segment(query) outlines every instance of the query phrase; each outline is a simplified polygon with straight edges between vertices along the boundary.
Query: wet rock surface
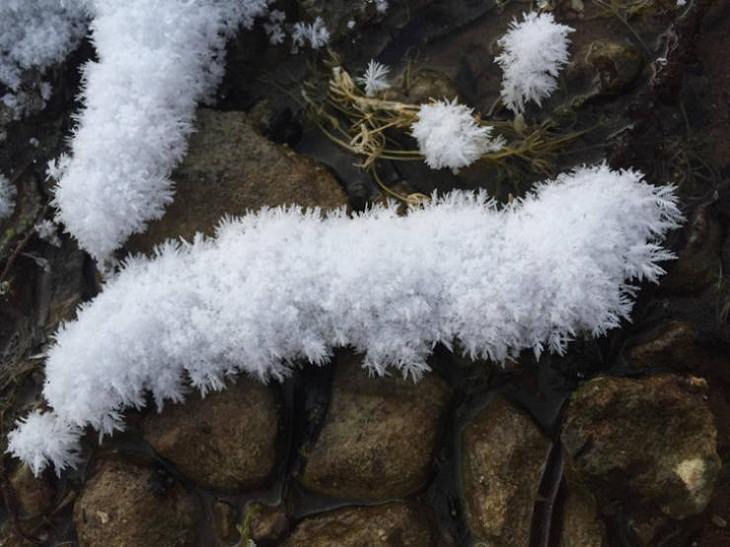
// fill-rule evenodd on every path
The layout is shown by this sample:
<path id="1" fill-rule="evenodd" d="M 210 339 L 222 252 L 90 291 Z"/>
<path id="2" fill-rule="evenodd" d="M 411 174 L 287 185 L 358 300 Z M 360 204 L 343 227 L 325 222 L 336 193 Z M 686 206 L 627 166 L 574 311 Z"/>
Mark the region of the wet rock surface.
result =
<path id="1" fill-rule="evenodd" d="M 159 455 L 173 463 L 179 471 L 202 486 L 224 490 L 239 490 L 260 487 L 266 483 L 277 462 L 277 444 L 279 424 L 279 403 L 275 389 L 246 378 L 241 378 L 226 390 L 209 394 L 204 398 L 194 395 L 180 405 L 168 405 L 162 413 L 147 415 L 143 426 L 145 438 Z"/>
<path id="2" fill-rule="evenodd" d="M 284 507 L 276 506 L 272 506 L 256 503 L 251 503 L 244 510 L 244 514 L 250 517 L 250 536 L 253 541 L 257 543 L 269 543 L 280 542 L 286 535 L 289 531 L 290 525 L 289 518 Z"/>
<path id="3" fill-rule="evenodd" d="M 297 525 L 291 535 L 282 545 L 288 547 L 310 546 L 329 547 L 350 547 L 370 545 L 428 547 L 436 545 L 432 530 L 422 508 L 402 503 L 391 503 L 380 506 L 344 508 L 305 519 Z"/>
<path id="4" fill-rule="evenodd" d="M 194 496 L 187 492 L 176 482 L 163 491 L 155 489 L 156 473 L 153 468 L 120 461 L 106 461 L 90 478 L 74 508 L 74 519 L 80 544 L 89 547 L 126 547 L 133 546 L 184 547 L 198 545 L 197 526 L 200 520 L 200 507 Z"/>
<path id="5" fill-rule="evenodd" d="M 603 502 L 621 500 L 629 511 L 652 506 L 671 518 L 682 519 L 702 512 L 708 504 L 721 463 L 717 451 L 717 434 L 713 416 L 704 400 L 706 382 L 700 379 L 689 379 L 671 375 L 660 375 L 637 380 L 622 378 L 600 377 L 585 383 L 571 398 L 562 427 L 562 440 L 575 463 L 578 475 Z"/>
<path id="6" fill-rule="evenodd" d="M 699 292 L 714 283 L 718 283 L 721 278 L 722 267 L 721 262 L 721 250 L 723 239 L 723 228 L 716 218 L 711 215 L 709 205 L 698 207 L 691 219 L 687 230 L 686 243 L 680 253 L 677 261 L 670 267 L 668 275 L 662 284 L 663 290 L 678 293 L 684 293 Z"/>
<path id="7" fill-rule="evenodd" d="M 301 451 L 306 463 L 299 479 L 308 490 L 335 497 L 374 501 L 382 501 L 407 495 L 424 487 L 433 473 L 433 458 L 441 436 L 450 393 L 447 384 L 435 374 L 428 374 L 418 383 L 396 377 L 373 378 L 362 368 L 360 356 L 345 352 L 338 356 L 332 384 L 332 394 L 324 424 L 313 445 L 304 447 Z"/>
<path id="8" fill-rule="evenodd" d="M 531 418 L 502 398 L 497 398 L 487 404 L 463 429 L 461 445 L 461 475 L 467 524 L 474 537 L 491 545 L 525 545 L 529 543 L 532 516 L 550 445 L 549 441 Z"/>
<path id="9" fill-rule="evenodd" d="M 568 492 L 564 501 L 559 543 L 559 547 L 608 547 L 609 543 L 606 534 L 605 525 L 599 515 L 596 501 L 590 492 L 582 485 L 568 482 Z"/>
<path id="10" fill-rule="evenodd" d="M 689 322 L 673 320 L 661 325 L 648 333 L 645 339 L 634 344 L 626 351 L 626 358 L 632 368 L 639 369 L 647 369 L 664 367 L 679 370 L 692 370 L 696 361 L 700 358 L 701 347 L 697 338 L 697 333 Z"/>

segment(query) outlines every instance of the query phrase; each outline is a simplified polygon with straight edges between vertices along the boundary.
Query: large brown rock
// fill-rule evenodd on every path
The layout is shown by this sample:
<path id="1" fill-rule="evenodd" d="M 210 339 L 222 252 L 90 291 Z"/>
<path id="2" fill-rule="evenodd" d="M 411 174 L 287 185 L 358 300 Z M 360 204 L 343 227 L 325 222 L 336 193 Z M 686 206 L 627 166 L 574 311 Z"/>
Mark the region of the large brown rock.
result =
<path id="1" fill-rule="evenodd" d="M 209 394 L 204 398 L 197 394 L 188 398 L 184 404 L 166 406 L 161 414 L 149 414 L 143 422 L 144 436 L 157 453 L 174 464 L 180 472 L 202 486 L 231 491 L 259 487 L 267 481 L 276 463 L 279 414 L 279 401 L 273 388 L 242 376 L 237 383 L 222 391 Z"/>
<path id="2" fill-rule="evenodd" d="M 336 208 L 347 204 L 347 196 L 331 173 L 315 161 L 297 154 L 285 146 L 271 142 L 257 132 L 246 114 L 242 112 L 221 112 L 202 109 L 197 112 L 196 131 L 190 138 L 188 152 L 182 164 L 173 174 L 175 185 L 175 198 L 161 219 L 151 222 L 145 233 L 132 236 L 126 245 L 129 250 L 140 252 L 150 252 L 154 246 L 168 239 L 182 237 L 190 240 L 197 231 L 211 235 L 223 215 L 238 215 L 267 206 L 296 205 L 307 207 Z"/>
<path id="3" fill-rule="evenodd" d="M 461 441 L 461 475 L 467 524 L 474 536 L 492 546 L 528 545 L 533 511 L 550 446 L 549 441 L 530 417 L 500 397 L 490 401 L 464 428 Z"/>
<path id="4" fill-rule="evenodd" d="M 708 503 L 721 463 L 716 450 L 717 434 L 712 414 L 704 400 L 704 380 L 687 379 L 673 375 L 659 375 L 641 379 L 599 377 L 586 383 L 574 393 L 566 411 L 561 438 L 574 459 L 578 474 L 603 503 L 618 502 L 626 506 L 628 512 L 637 507 L 655 507 L 669 517 L 680 519 L 702 512 Z"/>
<path id="5" fill-rule="evenodd" d="M 402 503 L 391 503 L 383 505 L 370 507 L 356 507 L 340 509 L 305 519 L 296 527 L 291 535 L 282 545 L 286 547 L 337 547 L 398 546 L 428 547 L 435 544 L 431 527 L 421 508 Z"/>
<path id="6" fill-rule="evenodd" d="M 74 519 L 80 546 L 92 547 L 178 547 L 198 545 L 198 524 L 202 516 L 202 511 L 196 498 L 175 482 L 160 490 L 155 470 L 149 467 L 121 461 L 111 460 L 102 463 L 101 467 L 84 486 L 83 490 L 74 507 Z"/>
<path id="7" fill-rule="evenodd" d="M 330 406 L 321 432 L 313 446 L 301 450 L 307 461 L 299 480 L 308 488 L 318 493 L 343 498 L 378 501 L 405 496 L 424 487 L 432 473 L 432 461 L 441 432 L 450 393 L 446 383 L 435 374 L 427 374 L 418 383 L 395 376 L 374 378 L 361 367 L 361 358 L 344 352 L 338 356 L 334 378 Z"/>

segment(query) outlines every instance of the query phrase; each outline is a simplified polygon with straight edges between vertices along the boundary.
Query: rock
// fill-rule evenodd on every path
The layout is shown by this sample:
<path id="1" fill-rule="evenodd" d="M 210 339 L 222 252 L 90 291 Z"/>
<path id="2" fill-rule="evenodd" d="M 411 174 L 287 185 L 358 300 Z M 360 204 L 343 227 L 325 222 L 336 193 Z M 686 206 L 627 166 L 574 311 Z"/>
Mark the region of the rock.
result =
<path id="1" fill-rule="evenodd" d="M 19 511 L 23 516 L 28 517 L 45 514 L 53 507 L 55 492 L 49 483 L 43 478 L 36 478 L 30 469 L 26 464 L 22 464 L 10 477 L 10 484 L 12 488 Z"/>
<path id="2" fill-rule="evenodd" d="M 373 378 L 362 368 L 360 357 L 342 351 L 337 358 L 330 404 L 322 429 L 313 446 L 301 450 L 307 461 L 300 479 L 303 485 L 317 493 L 343 498 L 378 501 L 405 496 L 424 487 L 431 476 L 433 458 L 441 432 L 450 393 L 446 383 L 432 372 L 416 383 L 396 376 Z"/>
<path id="3" fill-rule="evenodd" d="M 680 251 L 678 260 L 668 266 L 668 274 L 662 281 L 660 286 L 666 292 L 678 294 L 689 294 L 699 292 L 717 281 L 722 270 L 721 257 L 721 251 L 723 240 L 722 228 L 717 220 L 711 214 L 709 205 L 697 207 L 688 228 L 687 239 L 684 248 Z"/>
<path id="4" fill-rule="evenodd" d="M 74 507 L 74 519 L 80 545 L 91 547 L 118 547 L 141 546 L 172 547 L 197 545 L 197 528 L 202 512 L 197 500 L 174 481 L 164 492 L 154 486 L 157 479 L 155 470 L 149 467 L 115 460 L 109 460 L 102 463 L 100 468 L 84 486 L 83 490 Z"/>
<path id="5" fill-rule="evenodd" d="M 568 462 L 565 472 L 567 491 L 562 508 L 562 524 L 559 542 L 559 547 L 608 547 L 605 525 L 600 518 L 596 501 L 590 490 L 580 483 L 572 464 Z"/>
<path id="6" fill-rule="evenodd" d="M 239 534 L 236 528 L 236 517 L 234 508 L 226 502 L 219 501 L 215 501 L 212 506 L 213 518 L 213 527 L 218 546 L 224 546 L 231 545 L 239 538 Z"/>
<path id="7" fill-rule="evenodd" d="M 0 547 L 36 547 L 39 543 L 22 538 L 13 528 L 10 522 L 5 522 L 0 528 Z"/>
<path id="8" fill-rule="evenodd" d="M 586 63 L 592 66 L 595 72 L 595 86 L 594 93 L 598 96 L 611 96 L 620 94 L 632 84 L 640 74 L 644 65 L 641 53 L 635 46 L 627 42 L 622 43 L 598 40 L 591 43 L 586 58 Z"/>
<path id="9" fill-rule="evenodd" d="M 248 533 L 251 539 L 256 543 L 279 543 L 289 531 L 289 519 L 283 507 L 281 506 L 270 506 L 255 502 L 248 503 L 244 511 L 244 522 L 248 523 Z"/>
<path id="10" fill-rule="evenodd" d="M 631 368 L 640 369 L 662 367 L 671 368 L 677 370 L 688 370 L 693 368 L 693 363 L 696 359 L 700 350 L 695 329 L 688 322 L 674 320 L 660 326 L 652 332 L 643 340 L 630 347 L 626 353 L 626 358 Z"/>
<path id="11" fill-rule="evenodd" d="M 236 384 L 222 391 L 209 394 L 203 399 L 199 394 L 188 398 L 184 404 L 167 406 L 161 414 L 149 414 L 143 422 L 144 436 L 157 453 L 174 464 L 180 472 L 204 487 L 232 491 L 263 486 L 273 471 L 277 458 L 278 415 L 278 400 L 274 389 L 242 376 Z"/>
<path id="12" fill-rule="evenodd" d="M 663 531 L 669 528 L 670 519 L 662 514 L 640 511 L 638 515 L 633 515 L 626 520 L 627 528 L 633 536 L 634 544 L 644 547 L 651 547 L 665 543 L 662 540 Z"/>
<path id="13" fill-rule="evenodd" d="M 463 431 L 461 441 L 461 476 L 467 525 L 476 538 L 494 546 L 528 545 L 533 510 L 550 447 L 549 441 L 530 417 L 500 397 L 492 400 L 469 421 Z"/>
<path id="14" fill-rule="evenodd" d="M 407 101 L 414 104 L 428 103 L 430 99 L 458 99 L 459 93 L 454 82 L 446 75 L 435 70 L 425 69 L 420 69 L 408 79 L 406 91 Z"/>
<path id="15" fill-rule="evenodd" d="M 435 545 L 433 533 L 422 508 L 399 502 L 370 507 L 355 507 L 340 509 L 305 519 L 296 527 L 291 535 L 282 545 L 286 547 L 316 546 L 321 547 L 355 547 L 375 545 L 382 546 L 402 546 L 427 547 Z"/>
<path id="16" fill-rule="evenodd" d="M 248 116 L 241 112 L 221 112 L 202 109 L 197 112 L 196 132 L 190 137 L 188 152 L 181 166 L 171 176 L 175 182 L 175 199 L 162 218 L 151 223 L 145 233 L 134 235 L 126 245 L 129 250 L 137 252 L 150 252 L 154 246 L 170 238 L 182 237 L 190 240 L 196 232 L 211 234 L 223 215 L 241 215 L 250 210 L 257 210 L 265 206 L 296 205 L 307 207 L 336 208 L 347 204 L 347 196 L 330 172 L 312 160 L 297 154 L 285 146 L 272 143 L 257 132 Z"/>
<path id="17" fill-rule="evenodd" d="M 600 377 L 587 382 L 574 393 L 566 410 L 562 433 L 563 443 L 574 459 L 580 477 L 603 503 L 621 502 L 629 513 L 635 508 L 653 506 L 671 518 L 680 519 L 702 512 L 708 503 L 721 464 L 716 449 L 717 432 L 712 414 L 703 399 L 706 383 L 698 379 L 687 379 L 674 375 L 666 374 L 640 379 Z"/>
<path id="18" fill-rule="evenodd" d="M 598 516 L 595 500 L 573 493 L 568 493 L 563 508 L 563 519 L 559 547 L 608 547 L 606 536 L 605 526 Z"/>
<path id="19" fill-rule="evenodd" d="M 51 333 L 56 331 L 60 323 L 75 319 L 78 306 L 90 297 L 91 293 L 86 271 L 86 265 L 87 255 L 79 249 L 75 241 L 70 238 L 64 238 L 62 247 L 58 248 L 52 247 L 47 250 L 46 255 L 49 261 L 50 270 L 47 275 L 47 284 L 41 282 L 42 291 L 47 289 L 47 309 L 44 307 L 44 316 L 40 318 L 46 331 Z"/>

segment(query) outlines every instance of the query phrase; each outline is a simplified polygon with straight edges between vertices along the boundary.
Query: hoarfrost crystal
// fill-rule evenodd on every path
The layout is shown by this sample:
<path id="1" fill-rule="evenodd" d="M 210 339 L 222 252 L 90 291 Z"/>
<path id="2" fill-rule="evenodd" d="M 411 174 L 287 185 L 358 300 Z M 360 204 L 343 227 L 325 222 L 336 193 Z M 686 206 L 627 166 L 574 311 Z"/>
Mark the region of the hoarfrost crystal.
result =
<path id="1" fill-rule="evenodd" d="M 390 85 L 387 81 L 387 76 L 390 71 L 389 67 L 386 66 L 371 59 L 363 76 L 357 78 L 357 82 L 363 85 L 367 96 L 371 97 L 379 92 L 390 88 Z"/>
<path id="2" fill-rule="evenodd" d="M 419 149 L 429 167 L 436 169 L 447 167 L 456 171 L 471 164 L 487 152 L 496 151 L 504 147 L 504 139 L 500 136 L 492 137 L 493 127 L 479 125 L 475 120 L 473 110 L 452 100 L 441 100 L 421 106 L 418 115 L 418 119 L 411 127 L 412 134 L 417 140 Z"/>
<path id="3" fill-rule="evenodd" d="M 240 25 L 251 27 L 255 17 L 268 11 L 267 0 L 158 0 L 151 2 L 144 0 L 90 0 L 94 18 L 90 26 L 99 61 L 87 63 L 83 73 L 83 107 L 71 143 L 71 158 L 64 161 L 53 204 L 58 208 L 57 218 L 90 254 L 100 260 L 105 259 L 132 234 L 143 231 L 149 221 L 160 217 L 174 196 L 169 174 L 185 153 L 187 137 L 193 128 L 193 120 L 197 102 L 209 98 L 222 77 L 225 42 Z"/>
<path id="4" fill-rule="evenodd" d="M 77 319 L 62 326 L 48 354 L 43 395 L 53 412 L 28 416 L 9 437 L 9 451 L 30 464 L 36 473 L 49 462 L 59 468 L 72 464 L 79 432 L 89 424 L 106 435 L 123 427 L 123 412 L 130 407 L 143 408 L 148 392 L 158 404 L 185 399 L 187 378 L 200 391 L 224 389 L 227 377 L 243 372 L 264 380 L 285 378 L 297 363 L 325 364 L 336 347 L 349 345 L 366 355 L 365 365 L 380 375 L 389 367 L 416 378 L 428 370 L 426 360 L 437 342 L 451 347 L 457 338 L 466 355 L 501 361 L 518 355 L 522 350 L 562 352 L 577 333 L 601 334 L 629 317 L 637 280 L 657 281 L 663 271 L 658 263 L 673 256 L 659 245 L 663 236 L 681 220 L 672 188 L 653 188 L 635 171 L 611 172 L 605 165 L 580 169 L 539 186 L 527 197 L 499 210 L 484 194 L 450 193 L 402 217 L 395 207 L 376 207 L 351 219 L 343 209 L 323 217 L 319 210 L 269 209 L 221 224 L 215 238 L 198 237 L 191 243 L 166 243 L 153 258 L 136 257 L 130 260 L 95 299 L 78 310 Z"/>
<path id="5" fill-rule="evenodd" d="M 557 77 L 560 71 L 568 62 L 568 34 L 574 31 L 571 27 L 556 23 L 553 15 L 549 13 L 538 14 L 533 12 L 523 15 L 523 21 L 514 20 L 510 25 L 509 30 L 498 42 L 503 51 L 495 60 L 504 71 L 501 95 L 506 106 L 515 113 L 524 113 L 526 102 L 533 101 L 539 106 L 544 99 L 550 96 L 557 87 Z"/>

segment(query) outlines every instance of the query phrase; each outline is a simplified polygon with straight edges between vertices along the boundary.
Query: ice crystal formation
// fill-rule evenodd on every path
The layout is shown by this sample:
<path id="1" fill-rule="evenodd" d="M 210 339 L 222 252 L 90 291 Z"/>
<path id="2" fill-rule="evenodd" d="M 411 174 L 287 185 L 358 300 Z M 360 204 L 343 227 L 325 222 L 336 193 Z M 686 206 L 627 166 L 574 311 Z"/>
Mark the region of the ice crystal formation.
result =
<path id="1" fill-rule="evenodd" d="M 98 259 L 105 259 L 132 234 L 144 230 L 148 221 L 159 218 L 173 195 L 170 172 L 184 155 L 197 103 L 210 96 L 223 74 L 224 43 L 240 25 L 251 26 L 255 17 L 268 10 L 266 0 L 200 0 L 196 2 L 131 0 L 90 0 L 93 17 L 91 32 L 99 61 L 88 63 L 84 69 L 83 107 L 71 143 L 71 155 L 56 172 L 59 178 L 54 204 L 59 210 L 57 218 L 88 252 Z"/>
<path id="2" fill-rule="evenodd" d="M 4 175 L 0 174 L 0 221 L 5 219 L 11 216 L 14 210 L 15 206 L 16 189 Z"/>
<path id="3" fill-rule="evenodd" d="M 330 38 L 330 34 L 322 19 L 319 16 L 311 23 L 298 22 L 293 25 L 292 33 L 293 51 L 296 52 L 299 48 L 307 46 L 313 49 L 319 49 L 327 45 Z"/>
<path id="4" fill-rule="evenodd" d="M 422 105 L 418 112 L 417 120 L 411 127 L 412 134 L 418 142 L 419 150 L 428 166 L 434 169 L 447 167 L 455 171 L 472 163 L 488 152 L 499 150 L 504 146 L 503 137 L 492 137 L 493 127 L 478 124 L 474 116 L 473 109 L 457 103 L 456 100 L 441 100 L 428 104 Z"/>
<path id="5" fill-rule="evenodd" d="M 387 76 L 390 71 L 389 67 L 371 59 L 365 72 L 362 77 L 357 77 L 357 82 L 363 86 L 368 97 L 372 97 L 379 92 L 390 88 L 390 85 L 387 80 Z"/>
<path id="6" fill-rule="evenodd" d="M 86 1 L 79 0 L 63 2 L 59 0 L 4 0 L 0 5 L 0 82 L 14 92 L 20 88 L 22 71 L 32 68 L 42 70 L 54 63 L 62 61 L 70 50 L 76 46 L 86 33 Z"/>
<path id="7" fill-rule="evenodd" d="M 43 395 L 53 412 L 29 415 L 9 436 L 9 450 L 38 472 L 50 462 L 58 469 L 73 464 L 80 433 L 89 425 L 106 435 L 123 428 L 124 409 L 144 406 L 147 392 L 158 403 L 184 400 L 186 380 L 203 392 L 225 388 L 226 377 L 244 372 L 265 381 L 287 377 L 295 363 L 325 364 L 336 347 L 350 346 L 365 355 L 365 365 L 379 375 L 391 368 L 415 379 L 428 370 L 426 360 L 437 342 L 452 348 L 456 339 L 466 355 L 502 362 L 525 350 L 563 352 L 570 340 L 582 333 L 599 335 L 629 317 L 637 280 L 657 281 L 663 271 L 658 263 L 673 256 L 659 245 L 662 238 L 680 219 L 672 187 L 651 187 L 637 171 L 612 171 L 602 165 L 582 168 L 540 185 L 525 198 L 500 209 L 483 194 L 451 193 L 399 217 L 395 207 L 378 207 L 351 218 L 342 210 L 323 216 L 318 210 L 268 209 L 222 223 L 215 238 L 198 237 L 191 243 L 168 242 L 151 258 L 132 258 L 93 301 L 80 308 L 77 319 L 61 327 L 48 354 Z M 352 254 L 352 241 L 358 241 L 359 251 Z"/>
<path id="8" fill-rule="evenodd" d="M 558 24 L 551 13 L 538 14 L 534 12 L 523 15 L 523 21 L 514 20 L 510 25 L 509 30 L 497 43 L 503 51 L 495 60 L 503 70 L 503 78 L 501 94 L 504 104 L 515 113 L 524 113 L 526 102 L 534 101 L 539 107 L 544 99 L 549 97 L 557 87 L 557 77 L 561 69 L 567 64 L 569 57 L 568 47 L 569 43 L 568 36 L 574 29 L 566 25 Z"/>

